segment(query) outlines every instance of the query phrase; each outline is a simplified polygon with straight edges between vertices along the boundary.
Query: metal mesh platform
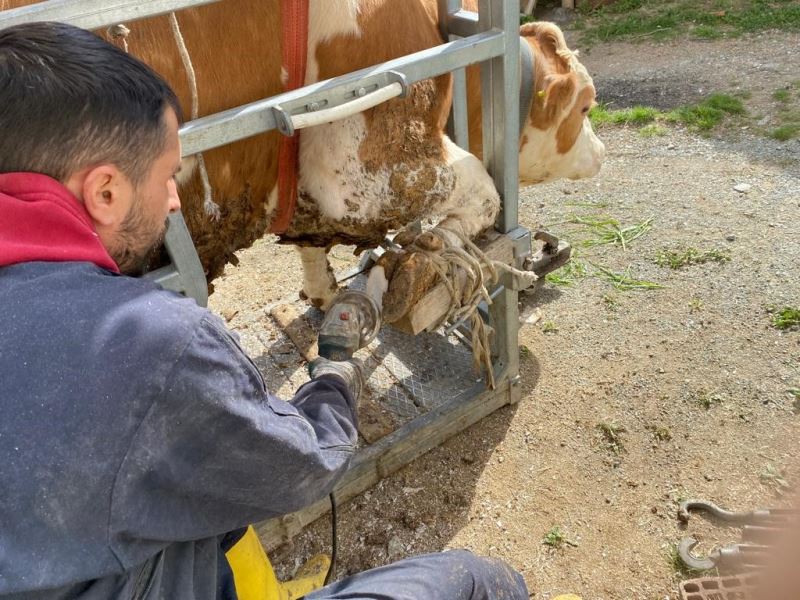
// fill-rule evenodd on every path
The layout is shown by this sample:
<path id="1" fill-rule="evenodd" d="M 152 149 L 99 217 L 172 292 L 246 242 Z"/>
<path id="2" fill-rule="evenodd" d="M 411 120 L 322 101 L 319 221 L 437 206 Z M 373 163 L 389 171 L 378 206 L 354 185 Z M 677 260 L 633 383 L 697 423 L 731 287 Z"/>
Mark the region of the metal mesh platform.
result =
<path id="1" fill-rule="evenodd" d="M 754 598 L 759 584 L 759 578 L 754 574 L 743 574 L 745 575 L 718 577 L 703 577 L 681 582 L 680 587 L 681 600 L 747 600 Z"/>

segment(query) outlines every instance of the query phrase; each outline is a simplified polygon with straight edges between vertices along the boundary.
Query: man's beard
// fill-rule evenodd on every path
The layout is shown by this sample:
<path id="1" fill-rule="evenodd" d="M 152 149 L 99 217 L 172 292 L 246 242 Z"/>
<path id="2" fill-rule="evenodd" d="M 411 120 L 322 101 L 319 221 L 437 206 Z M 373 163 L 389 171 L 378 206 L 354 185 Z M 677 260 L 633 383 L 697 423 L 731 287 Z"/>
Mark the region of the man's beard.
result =
<path id="1" fill-rule="evenodd" d="M 142 275 L 148 271 L 151 264 L 158 255 L 166 234 L 170 221 L 166 219 L 158 231 L 154 232 L 151 224 L 147 223 L 138 203 L 133 206 L 121 224 L 114 247 L 109 249 L 110 254 L 123 274 L 136 277 Z"/>

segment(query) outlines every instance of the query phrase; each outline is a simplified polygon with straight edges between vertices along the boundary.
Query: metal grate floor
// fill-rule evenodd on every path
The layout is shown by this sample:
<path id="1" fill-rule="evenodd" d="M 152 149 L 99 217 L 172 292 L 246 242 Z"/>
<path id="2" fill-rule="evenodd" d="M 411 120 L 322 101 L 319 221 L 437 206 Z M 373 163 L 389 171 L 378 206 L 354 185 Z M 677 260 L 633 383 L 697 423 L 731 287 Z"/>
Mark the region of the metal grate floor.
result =
<path id="1" fill-rule="evenodd" d="M 744 575 L 717 577 L 704 577 L 680 582 L 680 588 L 681 600 L 749 600 L 755 597 L 759 582 L 758 577 L 754 574 L 742 574 Z"/>
<path id="2" fill-rule="evenodd" d="M 375 340 L 355 355 L 364 363 L 368 395 L 391 415 L 392 422 L 399 427 L 470 389 L 484 378 L 472 369 L 472 350 L 454 335 L 447 336 L 437 333 L 424 333 L 414 337 L 385 325 Z M 239 335 L 242 347 L 253 357 L 272 391 L 284 399 L 290 398 L 301 384 L 308 380 L 303 356 L 290 338 L 271 317 L 268 308 L 249 315 L 238 315 L 236 321 L 230 324 Z M 324 313 L 299 300 L 295 302 L 280 302 L 275 304 L 293 304 L 311 330 L 318 332 Z M 349 286 L 356 289 L 363 286 L 363 277 L 357 277 Z"/>

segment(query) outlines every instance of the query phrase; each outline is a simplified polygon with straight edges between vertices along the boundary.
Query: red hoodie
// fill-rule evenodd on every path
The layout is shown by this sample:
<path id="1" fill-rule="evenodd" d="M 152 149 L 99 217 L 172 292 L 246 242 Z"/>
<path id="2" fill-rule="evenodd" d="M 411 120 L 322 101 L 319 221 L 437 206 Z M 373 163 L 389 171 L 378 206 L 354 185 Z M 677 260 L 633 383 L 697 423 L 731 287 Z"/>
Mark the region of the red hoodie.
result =
<path id="1" fill-rule="evenodd" d="M 0 267 L 32 261 L 62 262 L 67 261 L 89 262 L 113 272 L 119 273 L 118 267 L 101 242 L 95 230 L 91 219 L 80 201 L 62 184 L 45 175 L 34 173 L 0 173 Z"/>

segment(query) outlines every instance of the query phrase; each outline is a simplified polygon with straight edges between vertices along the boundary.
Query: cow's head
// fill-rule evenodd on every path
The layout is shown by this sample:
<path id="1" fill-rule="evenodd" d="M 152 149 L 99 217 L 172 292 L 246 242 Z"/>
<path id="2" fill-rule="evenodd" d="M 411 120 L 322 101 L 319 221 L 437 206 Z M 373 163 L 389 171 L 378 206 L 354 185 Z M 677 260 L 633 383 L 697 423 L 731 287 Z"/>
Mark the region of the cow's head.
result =
<path id="1" fill-rule="evenodd" d="M 598 173 L 605 154 L 604 144 L 594 134 L 587 114 L 595 102 L 595 90 L 592 80 L 584 66 L 577 61 L 576 54 L 568 49 L 561 30 L 552 23 L 539 22 L 522 25 L 520 32 L 534 54 L 534 67 L 535 75 L 533 101 L 520 140 L 520 155 L 519 159 L 520 181 L 526 185 L 561 178 L 575 179 L 592 176 Z"/>

